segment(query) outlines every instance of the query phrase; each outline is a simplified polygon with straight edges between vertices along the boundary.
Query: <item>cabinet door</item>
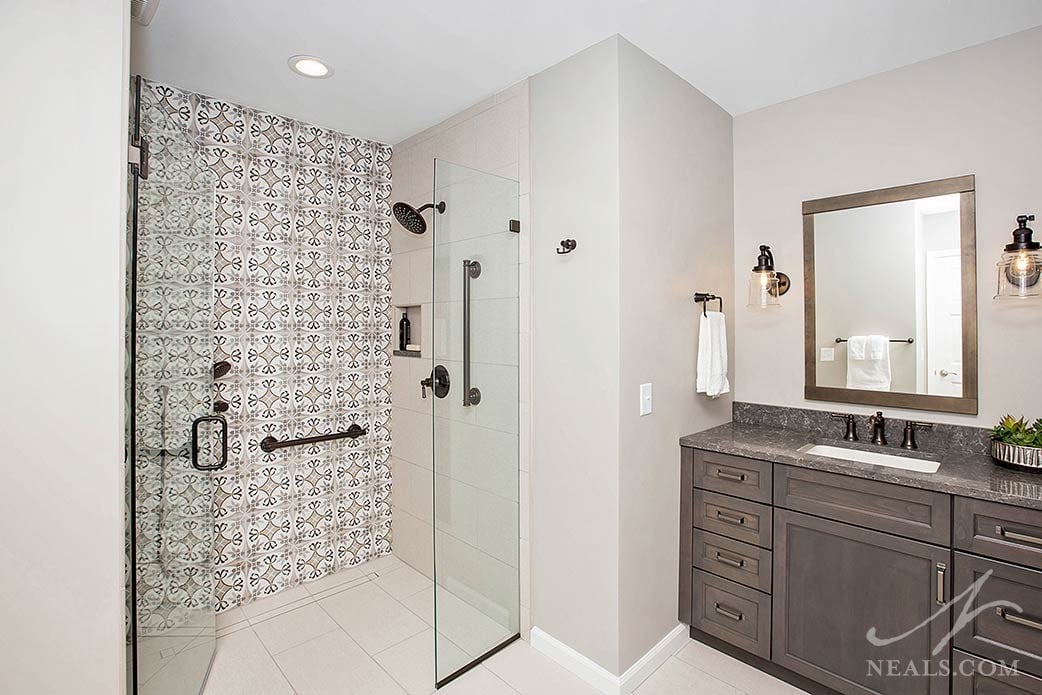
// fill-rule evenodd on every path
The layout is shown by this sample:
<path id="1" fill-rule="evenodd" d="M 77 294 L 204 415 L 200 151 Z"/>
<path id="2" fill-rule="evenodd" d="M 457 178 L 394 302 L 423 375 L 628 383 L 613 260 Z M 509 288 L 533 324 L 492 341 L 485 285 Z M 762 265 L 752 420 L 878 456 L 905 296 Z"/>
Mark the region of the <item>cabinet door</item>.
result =
<path id="1" fill-rule="evenodd" d="M 846 694 L 947 695 L 949 682 L 942 663 L 951 651 L 947 644 L 934 656 L 934 646 L 944 642 L 950 629 L 950 615 L 943 605 L 948 599 L 949 550 L 867 529 L 778 509 L 775 516 L 773 660 L 782 666 Z M 890 645 L 876 646 L 867 637 L 872 630 L 878 639 L 887 639 L 911 633 Z"/>

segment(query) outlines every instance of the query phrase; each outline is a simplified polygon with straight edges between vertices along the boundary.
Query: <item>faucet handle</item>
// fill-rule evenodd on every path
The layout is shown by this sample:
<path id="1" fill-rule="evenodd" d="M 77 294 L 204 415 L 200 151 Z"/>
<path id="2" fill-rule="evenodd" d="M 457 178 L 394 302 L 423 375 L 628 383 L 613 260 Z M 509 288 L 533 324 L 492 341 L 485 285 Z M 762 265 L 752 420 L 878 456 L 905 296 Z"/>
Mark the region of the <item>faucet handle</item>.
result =
<path id="1" fill-rule="evenodd" d="M 830 413 L 831 418 L 844 420 L 846 424 L 846 431 L 844 436 L 844 440 L 849 441 L 858 441 L 858 437 L 856 429 L 856 419 L 853 414 L 835 413 Z"/>
<path id="2" fill-rule="evenodd" d="M 901 447 L 910 450 L 917 450 L 919 447 L 915 435 L 915 430 L 928 430 L 933 429 L 934 425 L 929 423 L 924 423 L 908 420 L 905 424 L 903 439 Z"/>

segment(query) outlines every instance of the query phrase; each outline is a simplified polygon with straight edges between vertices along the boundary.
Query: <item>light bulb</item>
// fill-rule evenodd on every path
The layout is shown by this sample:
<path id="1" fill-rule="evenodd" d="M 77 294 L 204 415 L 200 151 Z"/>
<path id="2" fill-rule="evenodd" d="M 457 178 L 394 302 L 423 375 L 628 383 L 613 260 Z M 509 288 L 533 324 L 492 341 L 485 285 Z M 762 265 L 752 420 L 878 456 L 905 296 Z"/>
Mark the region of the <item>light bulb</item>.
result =
<path id="1" fill-rule="evenodd" d="M 1030 253 L 1026 251 L 1020 251 L 1011 266 L 1011 271 L 1017 278 L 1028 278 L 1035 274 L 1037 270 L 1037 266 Z"/>

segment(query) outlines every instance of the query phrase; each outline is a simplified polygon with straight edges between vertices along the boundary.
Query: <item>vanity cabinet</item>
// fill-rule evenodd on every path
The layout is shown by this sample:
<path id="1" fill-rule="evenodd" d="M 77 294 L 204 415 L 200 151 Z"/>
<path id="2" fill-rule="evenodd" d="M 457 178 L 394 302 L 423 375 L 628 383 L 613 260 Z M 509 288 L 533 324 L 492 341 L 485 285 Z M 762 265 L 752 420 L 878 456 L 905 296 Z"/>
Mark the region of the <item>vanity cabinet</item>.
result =
<path id="1" fill-rule="evenodd" d="M 932 655 L 933 646 L 944 639 L 950 628 L 947 620 L 929 620 L 946 600 L 950 550 L 872 530 L 786 510 L 775 511 L 773 659 L 776 663 L 844 693 L 897 693 L 948 694 L 948 679 L 940 669 L 948 651 Z M 921 672 L 938 675 L 894 678 L 886 675 L 890 661 L 903 665 L 913 662 Z M 872 629 L 881 638 L 897 637 L 919 623 L 927 626 L 888 646 L 874 646 L 865 637 Z M 873 671 L 869 665 L 877 663 L 880 670 Z"/>
<path id="2" fill-rule="evenodd" d="M 995 663 L 974 656 L 970 654 L 955 650 L 953 655 L 952 680 L 952 695 L 1042 695 L 1042 680 L 1023 673 L 1002 672 Z"/>
<path id="3" fill-rule="evenodd" d="M 983 501 L 849 475 L 695 449 L 682 446 L 679 619 L 692 626 L 692 637 L 725 643 L 735 656 L 809 689 L 859 695 L 1042 695 L 1042 511 Z M 1003 599 L 1017 602 L 1020 612 L 990 607 L 949 640 L 953 617 L 965 608 L 961 594 L 988 571 L 990 577 L 966 611 Z M 866 639 L 871 629 L 882 640 L 909 633 L 900 640 L 877 645 Z M 1003 672 L 998 662 L 1019 664 L 1016 671 Z M 954 598 L 959 599 L 952 610 L 943 607 Z M 905 674 L 895 678 L 893 667 Z"/>

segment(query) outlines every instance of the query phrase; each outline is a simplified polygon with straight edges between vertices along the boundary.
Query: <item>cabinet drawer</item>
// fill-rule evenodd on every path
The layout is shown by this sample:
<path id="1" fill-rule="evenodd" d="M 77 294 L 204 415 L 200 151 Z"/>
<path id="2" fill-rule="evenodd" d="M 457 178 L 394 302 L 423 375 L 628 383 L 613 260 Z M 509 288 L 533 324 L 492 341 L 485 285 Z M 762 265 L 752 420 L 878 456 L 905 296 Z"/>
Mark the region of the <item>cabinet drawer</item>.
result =
<path id="1" fill-rule="evenodd" d="M 1007 663 L 1017 660 L 1021 671 L 1042 677 L 1042 572 L 957 552 L 954 561 L 954 595 L 959 596 L 991 570 L 991 576 L 984 580 L 975 596 L 971 596 L 972 604 L 964 607 L 967 615 L 976 615 L 971 624 L 956 632 L 953 646 L 990 659 Z M 1021 613 L 1009 608 L 992 605 L 996 602 L 1011 602 L 1020 607 Z"/>
<path id="2" fill-rule="evenodd" d="M 777 506 L 940 545 L 949 545 L 951 536 L 951 498 L 946 494 L 815 470 L 779 465 L 774 474 L 774 501 Z"/>
<path id="3" fill-rule="evenodd" d="M 766 659 L 770 659 L 770 630 L 771 600 L 770 596 L 728 580 L 694 569 L 692 573 L 692 626 L 747 651 Z"/>
<path id="4" fill-rule="evenodd" d="M 955 650 L 952 659 L 952 671 L 953 675 L 952 688 L 953 695 L 1042 695 L 1042 680 L 1023 673 L 1003 671 L 1001 665 Z"/>
<path id="5" fill-rule="evenodd" d="M 956 548 L 1007 561 L 1042 569 L 1042 511 L 965 498 L 955 497 L 954 544 Z"/>
<path id="6" fill-rule="evenodd" d="M 698 489 L 693 492 L 693 527 L 705 530 L 766 548 L 771 548 L 772 532 L 772 508 L 762 504 Z"/>
<path id="7" fill-rule="evenodd" d="M 772 493 L 772 463 L 718 453 L 698 450 L 694 455 L 694 486 L 705 489 L 767 504 L 771 503 Z"/>
<path id="8" fill-rule="evenodd" d="M 765 593 L 770 593 L 772 584 L 771 551 L 702 530 L 693 530 L 692 553 L 693 565 L 698 568 L 726 578 Z"/>

